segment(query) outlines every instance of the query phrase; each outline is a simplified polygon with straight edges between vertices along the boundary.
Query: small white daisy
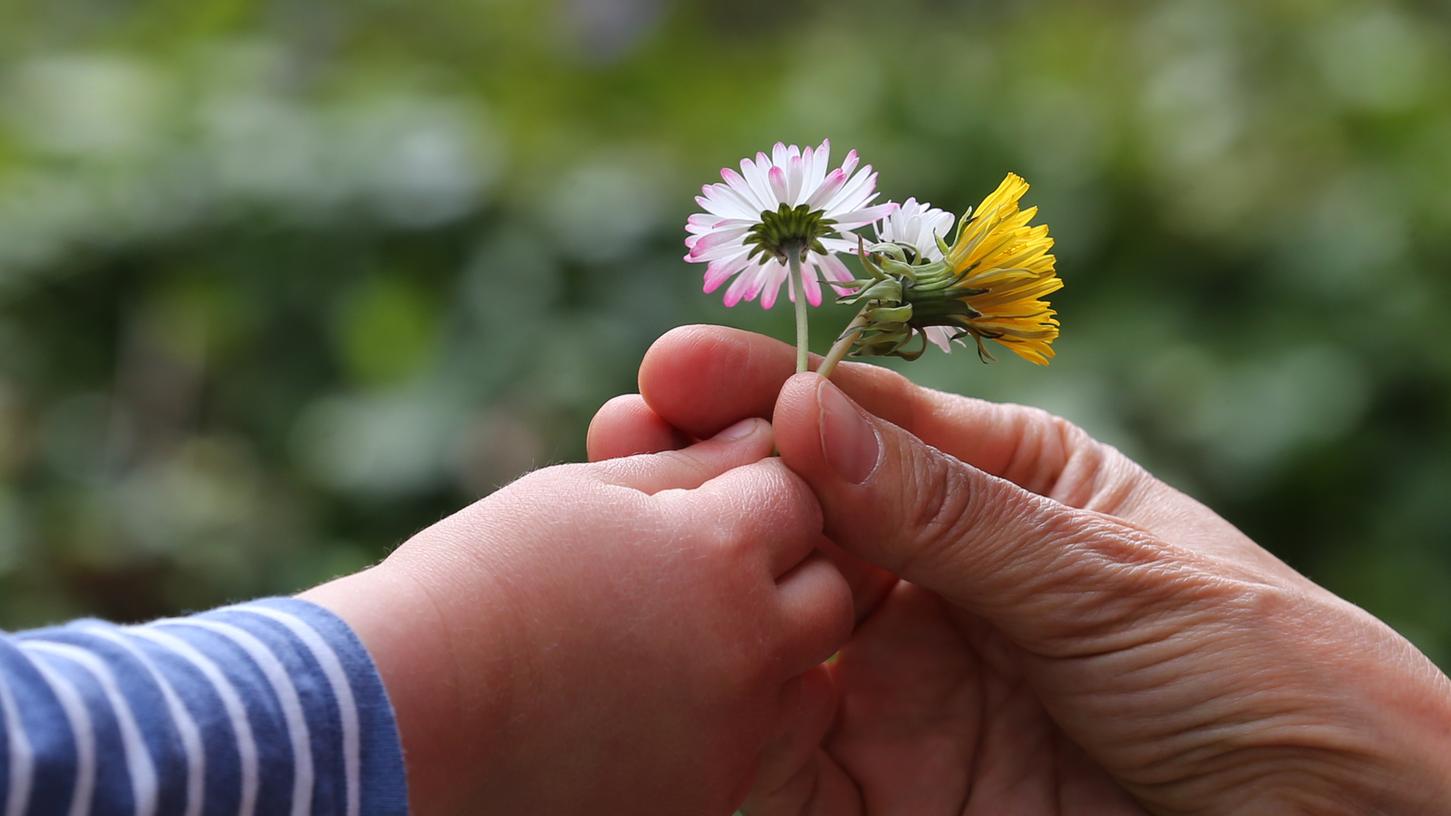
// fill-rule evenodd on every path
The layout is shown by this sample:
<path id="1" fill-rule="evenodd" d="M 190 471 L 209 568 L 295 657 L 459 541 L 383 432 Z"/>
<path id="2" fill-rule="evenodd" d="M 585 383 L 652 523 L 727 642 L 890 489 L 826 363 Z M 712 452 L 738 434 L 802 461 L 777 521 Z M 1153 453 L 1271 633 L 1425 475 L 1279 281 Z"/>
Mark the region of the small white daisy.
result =
<path id="1" fill-rule="evenodd" d="M 759 297 L 763 308 L 773 307 L 783 283 L 790 282 L 787 295 L 795 301 L 795 284 L 789 280 L 788 254 L 799 253 L 806 299 L 813 307 L 822 304 L 821 277 L 830 282 L 849 282 L 855 277 L 835 255 L 856 250 L 852 231 L 891 214 L 897 205 L 890 203 L 872 206 L 877 175 L 868 164 L 858 170 L 859 156 L 850 150 L 839 168 L 828 171 L 830 144 L 826 139 L 815 149 L 777 143 L 769 157 L 764 153 L 740 161 L 740 173 L 728 167 L 720 171 L 724 182 L 705 185 L 696 201 L 706 212 L 688 217 L 685 261 L 708 264 L 704 277 L 704 291 L 709 294 L 731 280 L 723 299 L 727 307 Z"/>
<path id="2" fill-rule="evenodd" d="M 929 202 L 917 202 L 915 198 L 909 198 L 894 211 L 877 223 L 874 228 L 880 241 L 897 243 L 914 248 L 918 258 L 908 258 L 910 263 L 941 261 L 944 257 L 938 243 L 939 239 L 946 241 L 956 219 L 951 213 L 931 206 Z M 928 326 L 922 329 L 927 339 L 945 351 L 950 352 L 951 341 L 957 330 L 944 326 Z"/>
<path id="3" fill-rule="evenodd" d="M 932 207 L 929 202 L 919 202 L 914 198 L 909 198 L 894 211 L 873 226 L 880 241 L 898 243 L 915 248 L 919 258 L 908 258 L 909 263 L 914 263 L 923 258 L 936 262 L 944 257 L 937 240 L 946 241 L 956 218 L 951 213 Z"/>

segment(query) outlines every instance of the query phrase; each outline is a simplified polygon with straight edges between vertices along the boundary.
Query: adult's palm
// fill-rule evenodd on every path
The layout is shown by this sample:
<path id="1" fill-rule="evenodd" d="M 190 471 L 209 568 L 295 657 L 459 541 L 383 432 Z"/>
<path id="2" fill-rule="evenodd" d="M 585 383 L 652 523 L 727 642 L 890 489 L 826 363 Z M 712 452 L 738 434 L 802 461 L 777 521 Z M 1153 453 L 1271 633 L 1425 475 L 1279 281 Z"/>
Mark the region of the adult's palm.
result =
<path id="1" fill-rule="evenodd" d="M 788 710 L 776 741 L 766 752 L 745 812 L 756 816 L 812 814 L 918 814 L 922 816 L 1144 813 L 1053 722 L 1023 675 L 1023 655 L 989 625 L 919 587 L 900 581 L 882 598 L 829 669 L 832 685 L 814 684 Z"/>
<path id="2" fill-rule="evenodd" d="M 1197 502 L 1168 487 L 1113 450 L 1044 412 L 937 394 L 872 366 L 842 366 L 830 384 L 813 375 L 792 376 L 792 350 L 768 338 L 720 328 L 692 327 L 667 334 L 650 351 L 641 367 L 641 393 L 606 405 L 590 429 L 591 458 L 674 448 L 748 416 L 772 417 L 782 460 L 812 486 L 823 509 L 830 550 L 855 588 L 860 625 L 835 662 L 807 674 L 782 704 L 779 732 L 763 754 L 745 809 L 757 815 L 1105 813 L 1430 812 L 1448 798 L 1451 683 L 1409 644 L 1378 621 L 1309 582 Z"/>

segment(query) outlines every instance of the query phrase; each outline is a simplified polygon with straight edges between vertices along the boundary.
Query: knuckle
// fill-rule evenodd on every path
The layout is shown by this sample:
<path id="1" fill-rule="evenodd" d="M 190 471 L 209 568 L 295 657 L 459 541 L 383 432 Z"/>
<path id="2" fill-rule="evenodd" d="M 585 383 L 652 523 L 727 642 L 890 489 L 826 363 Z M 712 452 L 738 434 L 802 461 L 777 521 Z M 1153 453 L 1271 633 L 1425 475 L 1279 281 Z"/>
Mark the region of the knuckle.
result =
<path id="1" fill-rule="evenodd" d="M 1078 644 L 1135 644 L 1184 627 L 1205 613 L 1221 619 L 1237 605 L 1259 606 L 1261 594 L 1250 590 L 1249 584 L 1229 574 L 1221 565 L 1124 521 L 1097 512 L 1073 511 L 1053 515 L 1044 523 L 1048 540 L 1059 542 L 1045 562 L 1040 562 L 1023 585 L 1022 591 L 1059 607 L 1062 634 Z"/>
<path id="2" fill-rule="evenodd" d="M 1081 569 L 1100 575 L 1114 575 L 1141 580 L 1172 571 L 1180 565 L 1171 546 L 1154 534 L 1102 513 L 1086 511 L 1056 514 L 1045 521 L 1045 531 L 1050 539 L 1063 542 L 1065 552 L 1073 554 Z"/>
<path id="3" fill-rule="evenodd" d="M 687 490 L 667 490 L 656 495 L 657 499 L 663 500 L 663 506 L 668 508 L 676 528 L 676 533 L 682 540 L 691 541 L 697 547 L 710 554 L 726 556 L 732 555 L 740 546 L 741 514 L 733 508 L 720 509 L 714 512 L 704 512 L 696 498 Z"/>
<path id="4" fill-rule="evenodd" d="M 918 457 L 911 470 L 914 475 L 914 492 L 907 521 L 913 530 L 926 537 L 935 537 L 957 530 L 971 505 L 971 489 L 961 469 L 946 461 L 946 456 L 934 450 Z"/>
<path id="5" fill-rule="evenodd" d="M 1218 580 L 1206 586 L 1206 594 L 1213 598 L 1216 607 L 1227 621 L 1239 628 L 1267 633 L 1266 626 L 1311 631 L 1328 620 L 1339 622 L 1340 616 L 1300 588 L 1265 581 L 1247 580 L 1230 576 L 1220 576 Z"/>
<path id="6" fill-rule="evenodd" d="M 1114 447 L 1100 442 L 1076 425 L 1060 417 L 1049 415 L 1050 442 L 1043 444 L 1043 452 L 1038 457 L 1038 471 L 1033 478 L 1045 485 L 1045 490 L 1071 506 L 1113 513 L 1121 509 L 1129 501 L 1135 490 L 1147 481 L 1147 474 L 1144 470 Z"/>
<path id="7" fill-rule="evenodd" d="M 720 576 L 746 576 L 739 568 L 756 560 L 755 554 L 759 544 L 759 535 L 755 532 L 747 510 L 734 508 L 722 511 L 715 515 L 704 513 L 697 506 L 688 508 L 688 512 L 682 515 L 682 524 L 689 530 L 688 534 L 703 551 L 715 566 Z"/>
<path id="8" fill-rule="evenodd" d="M 935 449 L 923 446 L 911 454 L 904 472 L 911 474 L 910 492 L 904 517 L 909 546 L 904 556 L 903 569 L 918 560 L 933 557 L 940 551 L 964 539 L 973 527 L 977 504 L 972 479 L 960 462 Z"/>
<path id="9" fill-rule="evenodd" d="M 745 466 L 755 471 L 750 474 L 751 494 L 744 500 L 750 507 L 742 521 L 759 525 L 763 522 L 776 531 L 798 533 L 819 533 L 823 525 L 823 514 L 815 494 L 804 480 L 775 457 Z"/>
<path id="10" fill-rule="evenodd" d="M 688 474 L 690 479 L 696 482 L 705 482 L 712 472 L 698 456 L 684 450 L 669 450 L 654 454 L 657 462 L 653 463 L 653 468 L 683 474 Z"/>
<path id="11" fill-rule="evenodd" d="M 935 539 L 959 529 L 971 503 L 968 486 L 958 469 L 948 466 L 933 456 L 920 463 L 913 469 L 916 488 L 908 521 L 919 536 Z"/>
<path id="12" fill-rule="evenodd" d="M 769 460 L 779 481 L 774 493 L 783 505 L 783 515 L 793 529 L 812 534 L 820 533 L 824 525 L 824 513 L 815 494 L 805 480 L 777 460 Z"/>
<path id="13" fill-rule="evenodd" d="M 1045 495 L 1056 491 L 1066 471 L 1073 469 L 1082 473 L 1085 465 L 1090 472 L 1093 468 L 1091 460 L 1097 453 L 1097 443 L 1084 431 L 1072 422 L 1039 407 L 1013 404 L 1001 406 L 1015 425 L 1015 443 L 1000 471 L 1004 476 L 1031 491 Z"/>
<path id="14" fill-rule="evenodd" d="M 1118 511 L 1132 501 L 1136 492 L 1153 479 L 1145 470 L 1112 446 L 1102 443 L 1073 422 L 1038 407 L 1013 405 L 1012 409 L 1018 416 L 1019 427 L 1018 440 L 1002 472 L 1008 478 L 1034 492 L 1052 497 L 1068 506 L 1112 513 Z"/>

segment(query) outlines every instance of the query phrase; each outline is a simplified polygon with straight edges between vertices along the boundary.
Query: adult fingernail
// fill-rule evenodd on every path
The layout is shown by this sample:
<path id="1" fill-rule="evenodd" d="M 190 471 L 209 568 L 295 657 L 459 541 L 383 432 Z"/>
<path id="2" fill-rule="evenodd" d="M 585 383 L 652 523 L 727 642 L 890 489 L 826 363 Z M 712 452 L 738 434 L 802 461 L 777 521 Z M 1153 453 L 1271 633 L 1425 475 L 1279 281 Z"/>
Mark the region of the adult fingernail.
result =
<path id="1" fill-rule="evenodd" d="M 820 414 L 821 441 L 827 463 L 840 477 L 853 484 L 863 483 L 875 468 L 880 454 L 880 444 L 874 427 L 861 412 L 836 386 L 823 379 L 818 387 L 818 402 Z"/>
<path id="2" fill-rule="evenodd" d="M 747 418 L 736 423 L 719 432 L 716 436 L 717 439 L 725 441 L 736 441 L 747 437 L 756 431 L 759 424 L 765 421 L 758 418 Z"/>

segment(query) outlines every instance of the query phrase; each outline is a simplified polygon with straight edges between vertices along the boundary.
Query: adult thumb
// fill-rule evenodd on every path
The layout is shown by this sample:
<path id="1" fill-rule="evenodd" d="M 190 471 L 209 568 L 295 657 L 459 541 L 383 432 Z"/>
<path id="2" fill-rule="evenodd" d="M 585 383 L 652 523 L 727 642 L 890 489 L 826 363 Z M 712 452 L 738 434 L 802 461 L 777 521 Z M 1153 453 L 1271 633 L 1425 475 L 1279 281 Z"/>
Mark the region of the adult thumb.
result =
<path id="1" fill-rule="evenodd" d="M 843 548 L 996 623 L 1005 632 L 1024 643 L 1055 641 L 1111 615 L 1127 614 L 1168 589 L 1142 579 L 1174 557 L 1173 548 L 1144 531 L 1103 514 L 1073 508 L 986 473 L 928 445 L 897 426 L 865 412 L 832 383 L 814 374 L 800 374 L 785 383 L 774 412 L 775 440 L 783 461 L 812 487 L 823 509 L 826 533 Z"/>

